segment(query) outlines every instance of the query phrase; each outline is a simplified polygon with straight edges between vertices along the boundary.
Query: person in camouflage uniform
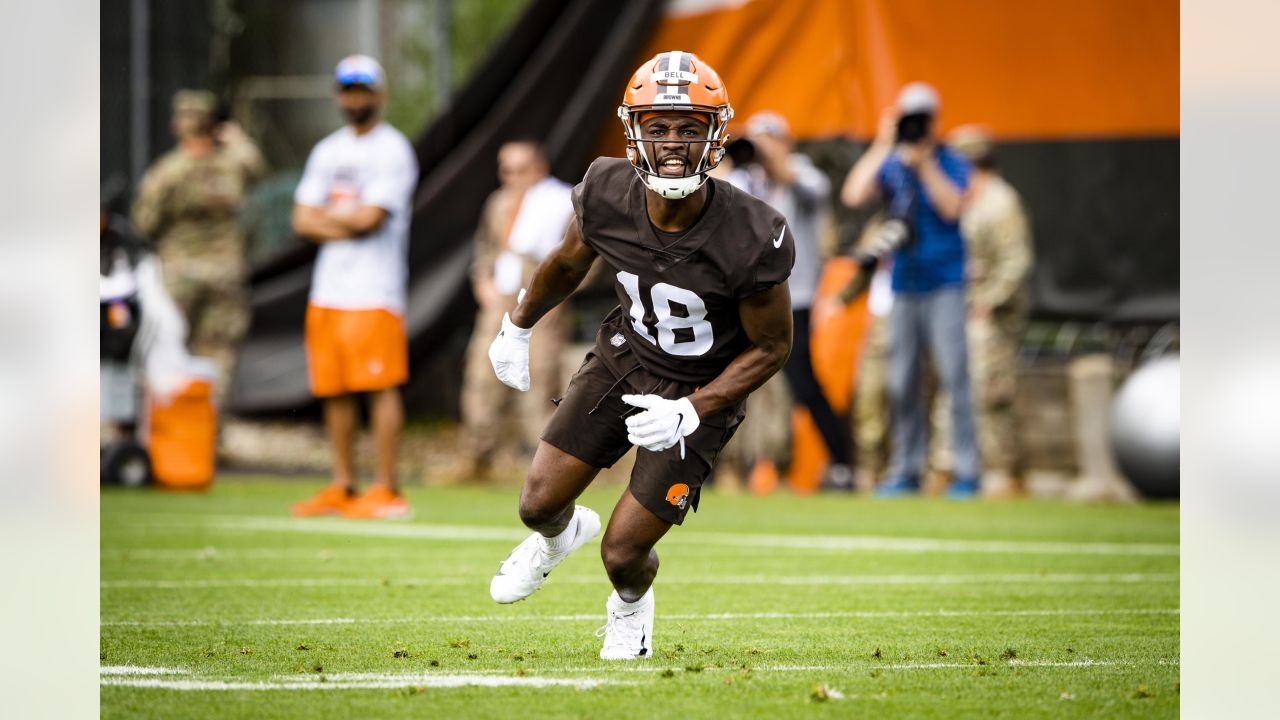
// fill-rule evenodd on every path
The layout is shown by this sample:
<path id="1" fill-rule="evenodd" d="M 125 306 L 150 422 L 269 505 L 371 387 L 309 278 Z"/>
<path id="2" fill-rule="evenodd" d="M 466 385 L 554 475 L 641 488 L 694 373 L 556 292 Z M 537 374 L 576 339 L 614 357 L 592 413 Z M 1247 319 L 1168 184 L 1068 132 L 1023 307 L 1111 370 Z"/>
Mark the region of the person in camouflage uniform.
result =
<path id="1" fill-rule="evenodd" d="M 514 395 L 493 375 L 488 349 L 493 337 L 502 329 L 502 316 L 517 305 L 518 291 L 529 284 L 539 263 L 554 246 L 518 248 L 510 247 L 525 202 L 562 205 L 563 217 L 536 235 L 555 238 L 558 243 L 571 217 L 570 187 L 551 176 L 544 149 L 536 142 L 522 140 L 505 143 L 498 153 L 498 174 L 502 185 L 487 198 L 474 238 L 475 254 L 471 269 L 472 287 L 479 305 L 472 337 L 467 351 L 460 402 L 465 435 L 466 477 L 471 480 L 486 480 L 494 460 L 504 447 L 530 454 L 537 445 L 540 433 L 555 409 L 553 401 L 563 389 L 560 357 L 569 339 L 569 319 L 565 308 L 556 308 L 543 319 L 545 328 L 531 344 L 532 391 Z M 498 272 L 505 262 L 511 264 L 506 273 Z"/>
<path id="2" fill-rule="evenodd" d="M 249 141 L 238 133 L 225 145 L 218 142 L 214 120 L 216 100 L 211 92 L 182 90 L 174 95 L 172 128 L 179 144 L 160 158 L 144 174 L 131 216 L 135 227 L 154 244 L 164 270 L 167 288 L 189 324 L 188 347 L 192 354 L 211 357 L 218 361 L 223 381 L 220 386 L 224 391 L 239 340 L 247 327 L 249 315 L 244 244 L 236 220 L 249 184 L 266 170 L 259 154 Z"/>
<path id="3" fill-rule="evenodd" d="M 855 488 L 860 491 L 871 491 L 876 487 L 888 466 L 891 450 L 891 411 L 888 392 L 889 318 L 894 299 L 891 283 L 892 261 L 881 261 L 889 217 L 881 210 L 867 219 L 851 254 L 860 264 L 859 271 L 837 295 L 824 300 L 825 306 L 820 312 L 825 316 L 837 312 L 863 293 L 868 293 L 868 329 L 859 355 L 853 401 L 853 426 L 856 450 Z M 873 264 L 865 261 L 871 256 L 878 258 Z"/>
<path id="4" fill-rule="evenodd" d="M 1006 494 L 1014 489 L 1013 480 L 1021 470 L 1021 455 L 1014 412 L 1019 347 L 1027 324 L 1030 300 L 1028 282 L 1033 260 L 1030 225 L 1018 193 L 997 171 L 992 137 L 983 129 L 970 125 L 953 130 L 948 144 L 971 160 L 975 168 L 960 225 L 968 246 L 969 317 L 968 332 L 980 445 L 985 466 L 982 486 L 984 494 Z"/>
<path id="5" fill-rule="evenodd" d="M 887 371 L 889 340 L 888 314 L 893 300 L 889 282 L 890 266 L 882 265 L 873 272 L 879 279 L 863 278 L 868 287 L 875 284 L 869 304 L 869 326 L 860 356 L 855 388 L 853 414 L 857 453 L 856 460 L 856 488 L 866 491 L 874 488 L 887 468 L 890 452 L 890 412 L 887 385 Z M 867 250 L 875 243 L 882 224 L 886 218 L 883 213 L 877 213 L 866 223 L 857 243 L 858 250 Z"/>

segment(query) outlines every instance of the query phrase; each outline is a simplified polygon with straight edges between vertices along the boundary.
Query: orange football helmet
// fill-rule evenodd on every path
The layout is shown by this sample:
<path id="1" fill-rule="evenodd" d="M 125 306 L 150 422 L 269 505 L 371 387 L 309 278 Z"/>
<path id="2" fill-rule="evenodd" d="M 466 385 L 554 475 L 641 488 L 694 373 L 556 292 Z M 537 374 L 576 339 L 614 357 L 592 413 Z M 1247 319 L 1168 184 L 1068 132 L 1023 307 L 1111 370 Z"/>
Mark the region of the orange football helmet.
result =
<path id="1" fill-rule="evenodd" d="M 617 113 L 624 126 L 627 143 L 627 157 L 646 186 L 669 200 L 683 198 L 696 191 L 706 180 L 709 171 L 718 165 L 724 155 L 724 146 L 729 136 L 725 131 L 733 113 L 724 84 L 716 71 L 691 52 L 670 51 L 658 54 L 638 68 L 628 84 Z M 707 140 L 683 141 L 691 144 L 706 143 L 705 149 L 692 173 L 679 177 L 664 177 L 659 174 L 651 142 L 642 142 L 640 127 L 641 116 L 651 112 L 703 113 L 708 117 L 709 131 Z"/>

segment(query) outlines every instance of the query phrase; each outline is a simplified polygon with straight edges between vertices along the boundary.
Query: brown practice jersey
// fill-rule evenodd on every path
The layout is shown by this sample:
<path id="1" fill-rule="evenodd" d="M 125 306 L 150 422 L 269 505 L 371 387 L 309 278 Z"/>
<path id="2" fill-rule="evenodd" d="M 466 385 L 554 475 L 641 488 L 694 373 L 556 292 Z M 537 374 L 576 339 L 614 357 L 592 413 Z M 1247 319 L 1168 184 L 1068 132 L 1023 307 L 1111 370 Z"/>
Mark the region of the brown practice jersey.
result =
<path id="1" fill-rule="evenodd" d="M 620 158 L 597 158 L 571 195 L 583 240 L 603 259 L 611 272 L 620 304 L 603 322 L 597 341 L 602 349 L 628 345 L 644 368 L 658 376 L 699 386 L 711 380 L 750 345 L 739 319 L 739 301 L 787 280 L 794 262 L 794 246 L 783 216 L 763 202 L 713 178 L 709 203 L 699 220 L 683 234 L 670 237 L 654 230 L 647 213 L 646 188 L 628 161 Z"/>

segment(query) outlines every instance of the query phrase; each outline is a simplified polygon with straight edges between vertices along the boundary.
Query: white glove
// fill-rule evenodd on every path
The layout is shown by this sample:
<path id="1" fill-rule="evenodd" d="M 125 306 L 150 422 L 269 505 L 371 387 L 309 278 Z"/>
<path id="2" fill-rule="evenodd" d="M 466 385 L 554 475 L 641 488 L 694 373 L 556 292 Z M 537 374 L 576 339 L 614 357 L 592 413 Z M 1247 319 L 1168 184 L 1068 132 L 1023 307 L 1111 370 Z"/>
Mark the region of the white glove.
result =
<path id="1" fill-rule="evenodd" d="M 529 352 L 529 341 L 533 330 L 518 327 L 512 323 L 508 313 L 504 313 L 501 330 L 489 348 L 488 354 L 498 379 L 506 385 L 520 391 L 528 391 L 530 387 Z"/>
<path id="2" fill-rule="evenodd" d="M 684 439 L 700 426 L 700 419 L 687 396 L 673 401 L 654 395 L 622 395 L 623 402 L 635 407 L 643 408 L 644 412 L 627 417 L 628 440 L 634 444 L 655 452 L 670 448 L 679 442 L 681 446 L 681 458 L 684 458 Z"/>

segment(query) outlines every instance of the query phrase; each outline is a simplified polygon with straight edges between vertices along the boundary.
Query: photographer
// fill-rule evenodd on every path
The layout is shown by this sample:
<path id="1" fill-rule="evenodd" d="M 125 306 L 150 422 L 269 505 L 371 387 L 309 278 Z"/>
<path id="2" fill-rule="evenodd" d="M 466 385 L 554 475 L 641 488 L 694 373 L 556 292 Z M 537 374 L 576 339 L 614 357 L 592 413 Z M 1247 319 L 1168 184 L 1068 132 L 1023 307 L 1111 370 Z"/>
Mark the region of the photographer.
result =
<path id="1" fill-rule="evenodd" d="M 927 449 L 927 411 L 922 398 L 920 377 L 926 351 L 951 399 L 955 477 L 948 495 L 959 499 L 977 494 L 980 465 L 970 387 L 966 337 L 965 246 L 959 223 L 971 167 L 963 157 L 936 142 L 936 118 L 940 105 L 937 91 L 925 83 L 910 83 L 900 92 L 896 106 L 884 110 L 875 140 L 850 171 L 840 196 L 847 206 L 860 207 L 883 201 L 888 218 L 881 240 L 870 254 L 858 258 L 867 271 L 882 257 L 893 255 L 892 288 L 896 297 L 890 314 L 888 383 L 893 440 L 888 479 L 877 492 L 886 496 L 918 493 Z"/>
<path id="2" fill-rule="evenodd" d="M 785 119 L 776 113 L 765 111 L 752 116 L 746 124 L 745 139 L 730 144 L 727 150 L 734 169 L 725 177 L 729 182 L 766 202 L 783 214 L 793 234 L 796 258 L 788 283 L 792 305 L 794 345 L 783 372 L 797 402 L 808 410 L 828 450 L 830 462 L 822 483 L 824 490 L 853 491 L 853 479 L 849 436 L 831 407 L 814 374 L 810 350 L 810 313 L 823 268 L 819 245 L 820 225 L 829 210 L 830 181 L 807 157 L 794 151 L 794 140 Z"/>

